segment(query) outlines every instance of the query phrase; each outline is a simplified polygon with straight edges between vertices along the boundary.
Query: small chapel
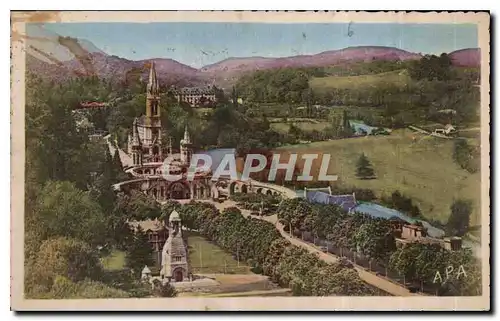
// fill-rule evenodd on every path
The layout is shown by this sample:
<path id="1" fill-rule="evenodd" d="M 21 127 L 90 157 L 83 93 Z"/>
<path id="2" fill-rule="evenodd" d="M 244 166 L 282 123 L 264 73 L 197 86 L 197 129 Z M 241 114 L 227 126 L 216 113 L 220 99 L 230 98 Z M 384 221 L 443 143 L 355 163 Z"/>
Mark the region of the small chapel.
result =
<path id="1" fill-rule="evenodd" d="M 162 279 L 166 279 L 170 282 L 177 282 L 190 281 L 191 272 L 189 267 L 187 247 L 182 234 L 182 227 L 180 215 L 177 211 L 173 210 L 169 217 L 168 224 L 169 235 L 162 250 L 162 254 L 160 275 Z"/>

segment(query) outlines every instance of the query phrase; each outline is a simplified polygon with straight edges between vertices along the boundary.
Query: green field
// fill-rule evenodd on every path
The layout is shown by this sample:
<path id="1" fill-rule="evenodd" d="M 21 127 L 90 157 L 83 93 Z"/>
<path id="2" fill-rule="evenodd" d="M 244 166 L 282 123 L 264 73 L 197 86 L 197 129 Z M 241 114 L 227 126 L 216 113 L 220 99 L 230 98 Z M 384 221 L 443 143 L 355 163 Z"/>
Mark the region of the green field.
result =
<path id="1" fill-rule="evenodd" d="M 471 199 L 474 203 L 474 209 L 471 220 L 471 225 L 480 224 L 479 204 L 480 200 L 480 173 L 471 174 L 460 168 L 452 159 L 453 140 L 449 140 L 416 134 L 410 130 L 396 130 L 389 136 L 371 136 L 330 141 L 283 147 L 290 152 L 318 152 L 331 154 L 329 173 L 339 175 L 339 185 L 373 189 L 377 197 L 384 195 L 390 195 L 393 191 L 398 190 L 410 197 L 418 204 L 424 216 L 429 219 L 439 220 L 446 223 L 450 212 L 450 206 L 455 198 L 462 198 Z M 365 153 L 373 165 L 377 178 L 373 180 L 361 180 L 355 177 L 355 165 L 361 153 Z"/>
<path id="2" fill-rule="evenodd" d="M 103 266 L 104 269 L 109 271 L 122 270 L 125 266 L 125 261 L 126 253 L 122 251 L 117 250 L 113 250 L 108 256 L 101 258 L 101 262 Z"/>
<path id="3" fill-rule="evenodd" d="M 228 273 L 233 274 L 251 274 L 250 269 L 244 261 L 239 263 L 229 254 L 216 245 L 210 242 L 196 232 L 187 232 L 188 240 L 187 240 L 189 252 L 189 259 L 193 273 L 206 274 Z"/>
<path id="4" fill-rule="evenodd" d="M 368 87 L 377 87 L 382 88 L 388 85 L 395 85 L 403 87 L 411 81 L 410 77 L 405 69 L 376 74 L 372 74 L 355 76 L 339 76 L 317 77 L 313 77 L 309 82 L 310 86 L 315 90 L 321 91 L 321 90 L 334 88 L 343 89 L 362 89 Z"/>

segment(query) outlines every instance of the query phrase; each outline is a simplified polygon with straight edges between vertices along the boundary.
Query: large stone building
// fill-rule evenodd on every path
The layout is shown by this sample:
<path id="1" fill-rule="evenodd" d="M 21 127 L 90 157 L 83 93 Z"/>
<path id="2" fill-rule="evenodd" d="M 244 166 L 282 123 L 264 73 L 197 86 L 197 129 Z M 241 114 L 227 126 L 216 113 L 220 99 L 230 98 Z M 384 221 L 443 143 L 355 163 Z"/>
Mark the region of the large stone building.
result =
<path id="1" fill-rule="evenodd" d="M 212 86 L 200 88 L 196 87 L 185 88 L 174 90 L 174 95 L 178 102 L 184 102 L 188 104 L 192 107 L 213 107 L 216 102 L 216 89 Z"/>

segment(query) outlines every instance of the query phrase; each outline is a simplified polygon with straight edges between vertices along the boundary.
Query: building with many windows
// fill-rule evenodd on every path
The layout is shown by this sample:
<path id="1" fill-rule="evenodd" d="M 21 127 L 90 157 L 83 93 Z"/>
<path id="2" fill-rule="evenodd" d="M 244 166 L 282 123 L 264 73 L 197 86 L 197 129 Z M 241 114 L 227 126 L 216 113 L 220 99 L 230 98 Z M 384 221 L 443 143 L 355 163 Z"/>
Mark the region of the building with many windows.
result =
<path id="1" fill-rule="evenodd" d="M 209 86 L 207 87 L 195 87 L 178 89 L 173 92 L 175 97 L 179 103 L 183 102 L 188 104 L 192 107 L 214 107 L 216 100 L 216 88 L 213 86 Z"/>

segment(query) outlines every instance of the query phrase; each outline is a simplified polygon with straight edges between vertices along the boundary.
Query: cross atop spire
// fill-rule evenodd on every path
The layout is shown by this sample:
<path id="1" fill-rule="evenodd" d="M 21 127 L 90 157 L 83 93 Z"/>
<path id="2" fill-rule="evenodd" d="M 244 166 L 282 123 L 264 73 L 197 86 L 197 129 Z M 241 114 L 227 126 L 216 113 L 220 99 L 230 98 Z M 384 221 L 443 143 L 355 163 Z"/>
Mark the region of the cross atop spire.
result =
<path id="1" fill-rule="evenodd" d="M 159 88 L 157 76 L 156 74 L 154 62 L 152 60 L 150 70 L 148 83 L 147 88 L 147 93 L 153 95 L 158 95 L 159 93 Z"/>

